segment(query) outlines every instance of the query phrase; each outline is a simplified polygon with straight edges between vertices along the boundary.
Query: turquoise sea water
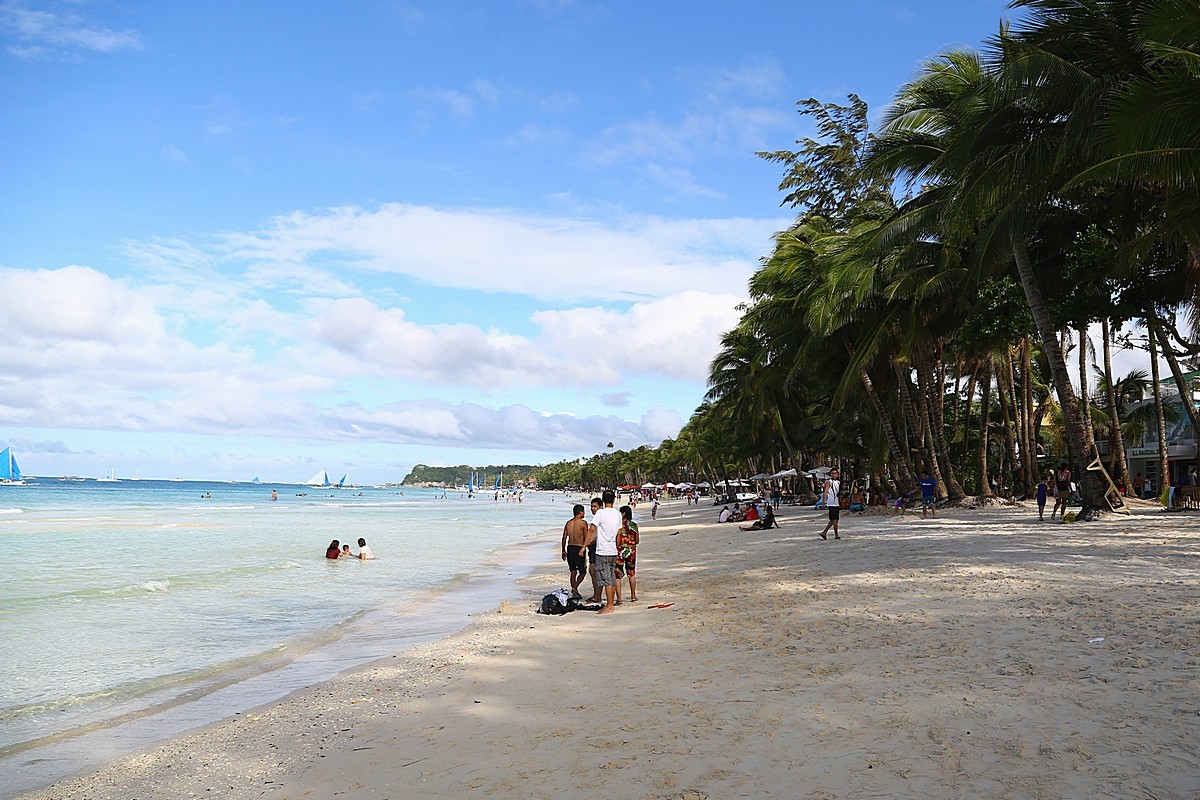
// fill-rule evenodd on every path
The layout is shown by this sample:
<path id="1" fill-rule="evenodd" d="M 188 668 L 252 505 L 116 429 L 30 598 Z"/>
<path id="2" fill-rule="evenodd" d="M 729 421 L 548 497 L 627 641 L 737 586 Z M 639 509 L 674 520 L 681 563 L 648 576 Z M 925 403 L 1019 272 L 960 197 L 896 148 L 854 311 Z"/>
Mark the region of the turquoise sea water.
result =
<path id="1" fill-rule="evenodd" d="M 525 492 L 523 502 L 494 502 L 491 492 L 468 499 L 454 491 L 388 488 L 322 489 L 292 485 L 152 481 L 80 482 L 38 479 L 24 486 L 0 486 L 0 545 L 9 556 L 5 578 L 0 584 L 0 624 L 4 632 L 4 652 L 0 660 L 0 755 L 19 750 L 32 741 L 67 736 L 85 726 L 102 727 L 195 697 L 245 677 L 284 668 L 338 638 L 369 627 L 377 637 L 372 646 L 385 649 L 415 629 L 432 624 L 418 610 L 469 576 L 502 570 L 502 559 L 546 532 L 560 530 L 572 502 L 560 494 Z M 355 544 L 363 536 L 378 557 L 376 561 L 326 560 L 323 553 L 332 538 Z"/>

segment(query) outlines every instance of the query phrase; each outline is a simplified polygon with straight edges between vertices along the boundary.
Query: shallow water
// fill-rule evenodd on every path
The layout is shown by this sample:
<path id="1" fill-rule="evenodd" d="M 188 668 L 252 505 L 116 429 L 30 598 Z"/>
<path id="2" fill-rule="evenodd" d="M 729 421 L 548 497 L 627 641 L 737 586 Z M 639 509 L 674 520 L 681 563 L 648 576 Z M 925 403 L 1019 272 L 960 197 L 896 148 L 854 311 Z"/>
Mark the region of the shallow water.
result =
<path id="1" fill-rule="evenodd" d="M 364 623 L 385 632 L 389 642 L 412 636 L 431 638 L 442 627 L 408 611 L 470 575 L 496 569 L 497 555 L 517 548 L 537 534 L 558 529 L 569 515 L 570 500 L 554 493 L 524 493 L 524 502 L 494 503 L 490 494 L 468 499 L 455 492 L 393 488 L 333 490 L 284 485 L 149 481 L 111 483 L 43 481 L 0 489 L 0 546 L 14 556 L 0 590 L 0 622 L 5 630 L 6 652 L 0 663 L 0 754 L 89 725 L 102 727 L 292 663 Z M 378 557 L 376 561 L 328 560 L 322 556 L 331 538 L 353 542 L 364 536 Z M 355 653 L 320 660 L 363 659 L 376 646 L 358 635 Z"/>

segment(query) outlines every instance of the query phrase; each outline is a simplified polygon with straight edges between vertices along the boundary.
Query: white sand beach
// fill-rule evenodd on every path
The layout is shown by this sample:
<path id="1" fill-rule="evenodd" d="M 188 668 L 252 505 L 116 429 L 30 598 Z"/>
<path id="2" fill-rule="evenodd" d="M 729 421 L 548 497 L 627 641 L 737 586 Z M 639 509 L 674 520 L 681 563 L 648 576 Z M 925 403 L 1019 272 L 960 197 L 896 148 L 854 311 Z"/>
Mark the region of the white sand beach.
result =
<path id="1" fill-rule="evenodd" d="M 1200 798 L 1200 516 L 1164 513 L 1149 504 L 1097 523 L 1039 524 L 1030 506 L 946 511 L 933 518 L 846 515 L 840 543 L 817 538 L 825 516 L 809 509 L 783 508 L 780 530 L 742 533 L 735 524 L 716 524 L 714 507 L 679 504 L 663 505 L 657 522 L 644 521 L 638 562 L 639 601 L 605 617 L 582 611 L 551 618 L 533 613 L 541 594 L 568 583 L 555 536 L 546 541 L 547 562 L 509 602 L 451 638 L 385 659 L 279 701 L 23 796 L 27 800 L 57 798 L 411 798 L 510 797 L 711 798 Z"/>

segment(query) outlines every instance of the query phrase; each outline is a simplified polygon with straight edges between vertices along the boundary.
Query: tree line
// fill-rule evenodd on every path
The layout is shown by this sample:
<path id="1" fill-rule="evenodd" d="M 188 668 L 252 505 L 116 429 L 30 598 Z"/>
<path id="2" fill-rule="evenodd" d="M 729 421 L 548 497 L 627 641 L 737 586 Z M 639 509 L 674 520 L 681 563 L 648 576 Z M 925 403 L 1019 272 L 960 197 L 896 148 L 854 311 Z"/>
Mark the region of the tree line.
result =
<path id="1" fill-rule="evenodd" d="M 1200 256 L 1200 2 L 1194 0 L 1017 0 L 1022 17 L 973 49 L 951 50 L 929 59 L 897 93 L 872 132 L 864 102 L 852 94 L 844 104 L 801 101 L 798 112 L 815 126 L 815 136 L 797 140 L 795 149 L 758 154 L 783 168 L 783 203 L 798 213 L 749 282 L 749 299 L 711 366 L 708 395 L 677 437 L 655 448 L 600 454 L 578 465 L 578 476 L 612 484 L 726 477 L 838 462 L 907 490 L 919 471 L 929 470 L 945 496 L 1031 494 L 1049 464 L 1070 463 L 1080 484 L 1084 520 L 1107 508 L 1105 473 L 1084 468 L 1098 459 L 1098 442 L 1107 442 L 1106 471 L 1129 486 L 1124 442 L 1150 428 L 1159 431 L 1162 475 L 1167 476 L 1165 424 L 1178 409 L 1200 431 L 1194 403 L 1163 404 L 1158 363 L 1164 358 L 1177 387 L 1200 349 L 1196 341 Z M 1112 375 L 1112 349 L 1144 348 L 1152 371 Z M 1148 383 L 1156 403 L 1130 411 Z M 1092 352 L 1089 333 L 1098 328 L 1101 353 Z"/>

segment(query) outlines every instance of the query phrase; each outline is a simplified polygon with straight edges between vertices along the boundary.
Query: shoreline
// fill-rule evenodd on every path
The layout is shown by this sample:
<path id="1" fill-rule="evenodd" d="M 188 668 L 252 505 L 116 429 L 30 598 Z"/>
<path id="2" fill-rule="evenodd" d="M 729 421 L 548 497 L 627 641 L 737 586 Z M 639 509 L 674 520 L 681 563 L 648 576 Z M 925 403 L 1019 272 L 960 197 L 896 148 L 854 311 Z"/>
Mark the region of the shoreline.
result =
<path id="1" fill-rule="evenodd" d="M 535 567 L 500 608 L 474 615 L 467 627 L 448 637 L 351 669 L 328 681 L 22 796 L 23 800 L 75 797 L 188 796 L 209 790 L 231 798 L 330 796 L 342 791 L 379 797 L 565 796 L 598 779 L 612 783 L 617 797 L 850 796 L 1008 797 L 1115 796 L 1193 797 L 1200 775 L 1194 695 L 1200 644 L 1198 634 L 1200 517 L 1144 511 L 1095 523 L 1038 524 L 1033 506 L 942 512 L 935 518 L 846 515 L 840 543 L 816 539 L 825 516 L 800 506 L 782 509 L 780 530 L 747 532 L 713 522 L 715 506 L 661 505 L 658 522 L 641 521 L 638 604 L 602 618 L 584 611 L 550 618 L 532 613 L 541 595 L 567 583 L 556 532 Z"/>
<path id="2" fill-rule="evenodd" d="M 286 653 L 268 653 L 253 664 L 233 670 L 184 693 L 113 718 L 78 726 L 5 748 L 0 754 L 0 774 L 7 776 L 0 790 L 0 800 L 11 798 L 94 768 L 98 765 L 206 726 L 230 720 L 253 709 L 319 685 L 362 666 L 449 637 L 470 625 L 474 616 L 511 595 L 517 582 L 538 567 L 537 547 L 555 531 L 546 530 L 485 554 L 479 572 L 461 572 L 417 594 L 408 610 L 400 613 L 391 608 L 367 610 L 350 623 L 343 623 L 314 634 L 309 641 L 293 642 Z"/>

